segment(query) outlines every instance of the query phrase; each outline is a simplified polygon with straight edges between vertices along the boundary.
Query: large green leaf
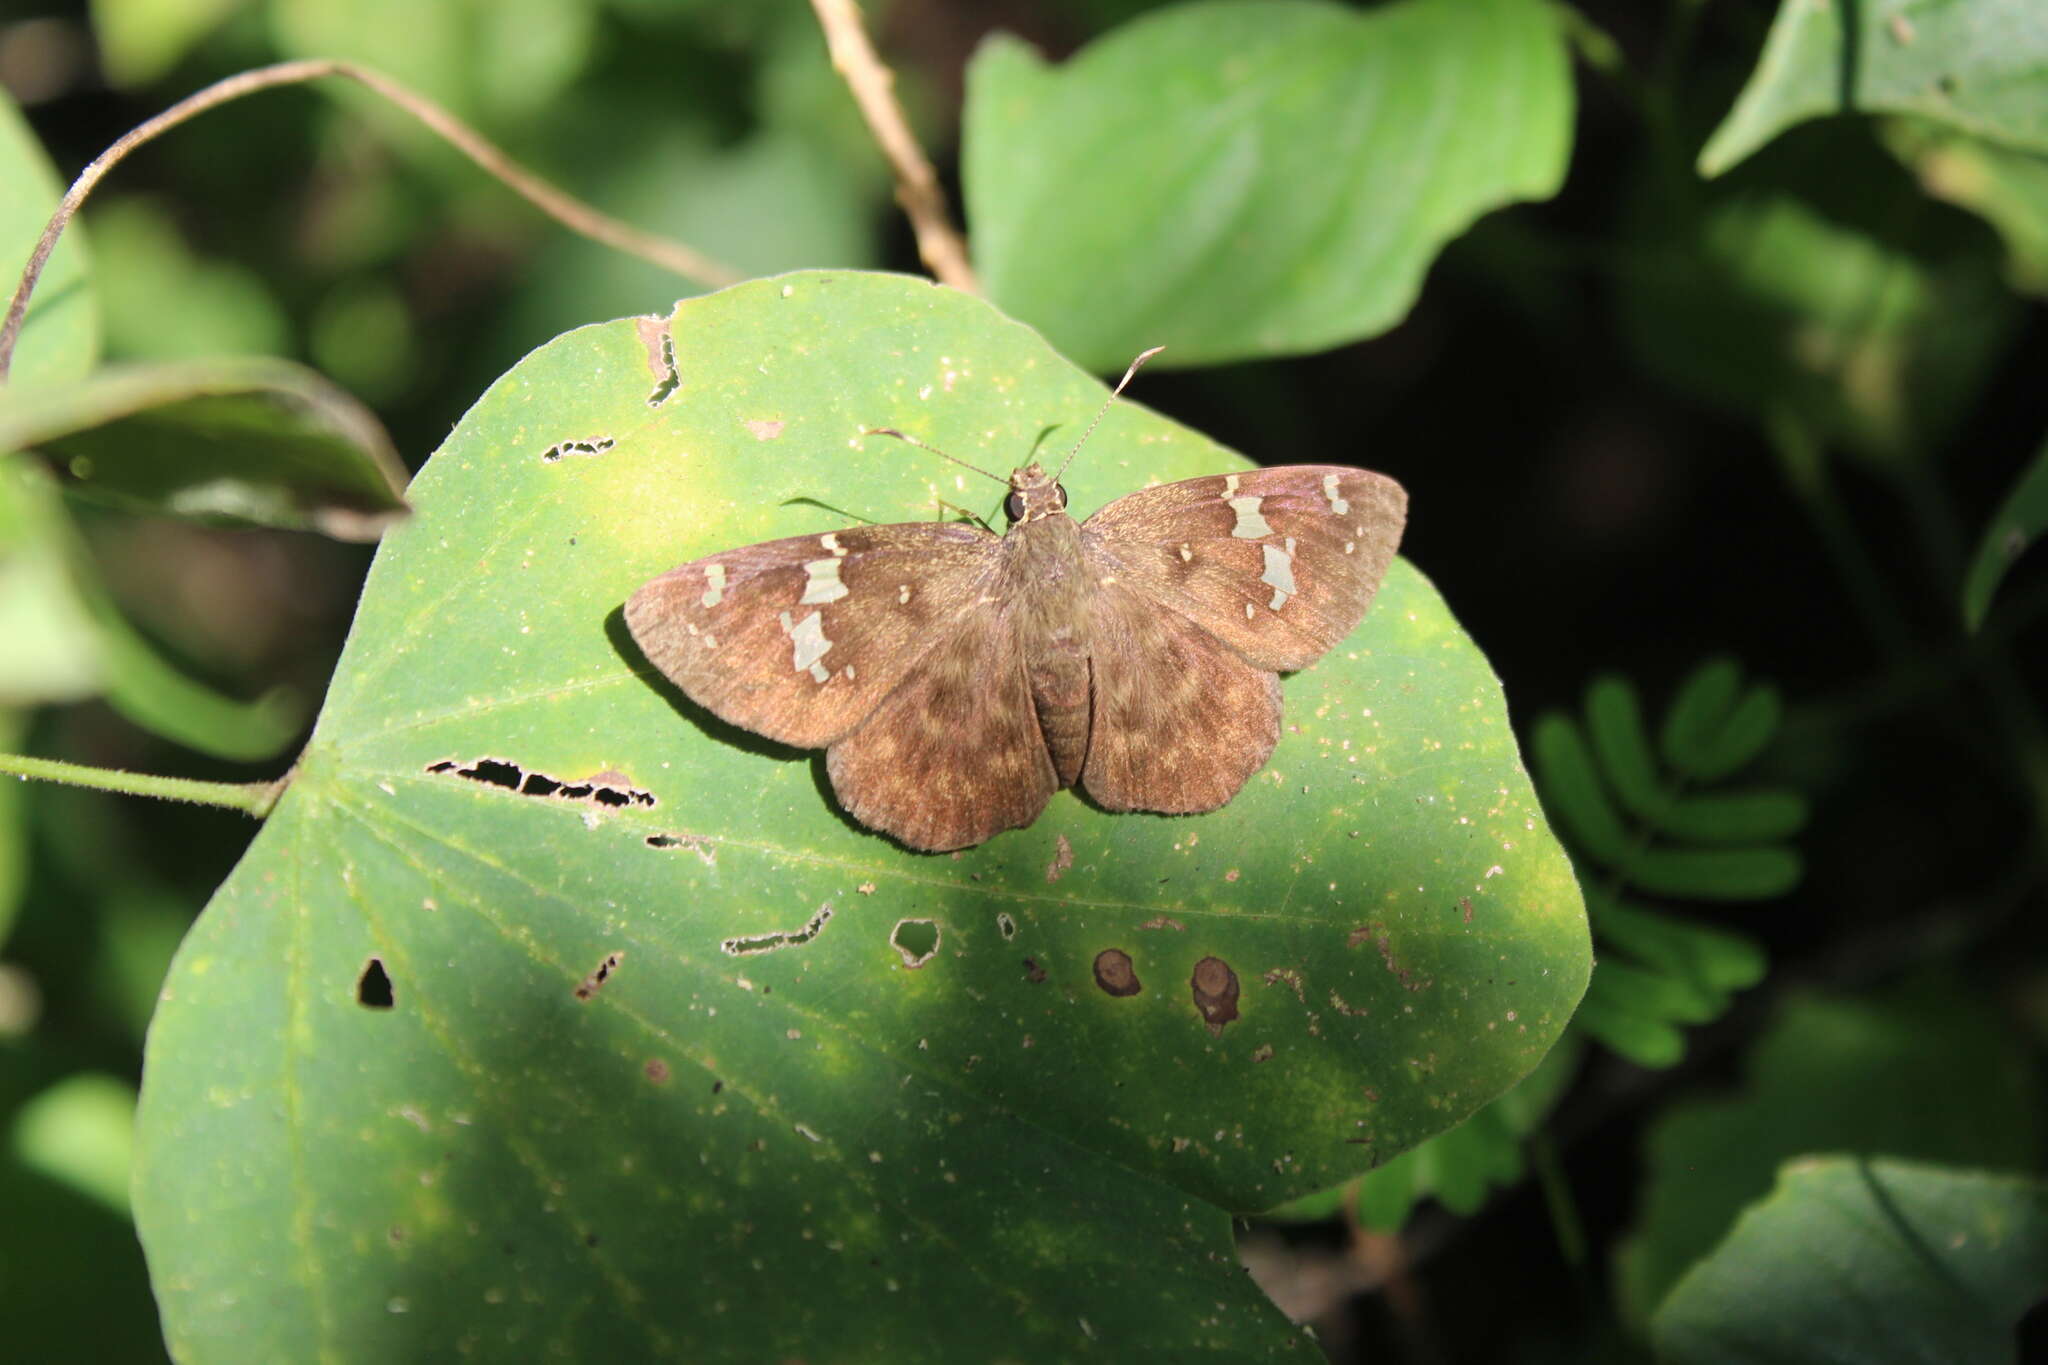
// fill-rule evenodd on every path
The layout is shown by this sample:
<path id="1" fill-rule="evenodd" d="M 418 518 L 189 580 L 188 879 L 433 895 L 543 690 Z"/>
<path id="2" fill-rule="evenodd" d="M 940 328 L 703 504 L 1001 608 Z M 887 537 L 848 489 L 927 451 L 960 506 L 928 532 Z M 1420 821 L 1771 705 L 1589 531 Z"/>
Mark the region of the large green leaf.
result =
<path id="1" fill-rule="evenodd" d="M 2010 146 L 2048 152 L 2048 31 L 2037 0 L 1783 0 L 1759 62 L 1733 109 L 1706 144 L 1698 161 L 1704 175 L 1720 174 L 1791 125 L 1831 113 L 1855 111 L 1917 114 Z"/>
<path id="2" fill-rule="evenodd" d="M 2048 445 L 2044 445 L 2010 488 L 1999 509 L 1983 532 L 1966 575 L 1962 597 L 1962 610 L 1967 625 L 1973 631 L 1981 625 L 1997 589 L 2013 563 L 2027 550 L 2048 526 Z"/>
<path id="3" fill-rule="evenodd" d="M 2014 1327 L 2048 1283 L 2048 1184 L 2029 1179 L 1897 1162 L 1825 1157 L 1800 1159 L 1785 1166 L 1769 1199 L 1746 1212 L 1725 1241 L 1672 1291 L 1652 1323 L 1658 1359 L 1674 1365 L 1740 1365 L 1768 1361 L 1837 1360 L 1873 1365 L 2017 1361 Z"/>
<path id="4" fill-rule="evenodd" d="M 2006 277 L 2013 288 L 2039 297 L 2048 295 L 2048 154 L 2023 152 L 1950 130 L 1928 120 L 1898 119 L 1889 121 L 1883 133 L 1888 148 L 1915 171 L 1923 188 L 1937 197 L 1980 215 L 2002 236 L 2006 251 Z"/>
<path id="5" fill-rule="evenodd" d="M 1637 1228 L 1615 1253 L 1617 1288 L 1624 1316 L 1641 1325 L 1683 1273 L 1714 1247 L 1745 1205 L 1767 1194 L 1779 1164 L 1793 1156 L 1819 1151 L 1893 1156 L 2019 1170 L 2040 1167 L 2041 1095 L 2029 1061 L 1998 1017 L 1953 988 L 1917 986 L 1866 999 L 1795 996 L 1754 1050 L 1745 1093 L 1673 1106 L 1652 1128 L 1646 1144 L 1647 1179 Z"/>
<path id="6" fill-rule="evenodd" d="M 1099 371 L 1119 369 L 1143 347 L 1166 345 L 1161 363 L 1187 365 L 1322 349 L 1386 330 L 1406 313 L 1436 252 L 1484 211 L 1512 201 L 1549 197 L 1563 180 L 1574 107 L 1565 42 L 1551 8 L 1537 0 L 1407 0 L 1366 13 L 1308 0 L 1218 0 L 1175 7 L 1122 27 L 1055 70 L 1014 38 L 986 43 L 970 67 L 962 166 L 977 267 L 990 298 L 1041 329 L 1072 358 Z"/>
<path id="7" fill-rule="evenodd" d="M 887 422 L 988 463 L 1021 458 L 1054 422 L 1076 431 L 1103 391 L 1031 332 L 964 294 L 896 276 L 807 272 L 683 302 L 670 323 L 622 321 L 557 338 L 492 387 L 414 482 L 417 515 L 383 542 L 325 711 L 288 793 L 179 953 L 149 1039 L 135 1202 L 174 1349 L 187 1359 L 500 1353 L 616 1357 L 962 1359 L 999 1337 L 1019 1358 L 1188 1353 L 1250 1359 L 1307 1348 L 1235 1268 L 1227 1217 L 1332 1184 L 1457 1122 L 1534 1068 L 1585 987 L 1589 942 L 1576 886 L 1523 775 L 1495 679 L 1423 577 L 1401 563 L 1357 634 L 1287 685 L 1288 726 L 1270 767 L 1224 810 L 1196 819 L 1106 814 L 1062 793 L 1034 826 L 954 856 L 910 855 L 837 814 L 818 763 L 710 723 L 652 676 L 620 629 L 619 606 L 642 580 L 692 556 L 768 537 L 931 513 L 937 497 L 995 506 L 1000 489 L 862 428 Z M 1082 510 L 1151 480 L 1244 466 L 1241 457 L 1130 403 L 1112 411 L 1066 480 Z"/>

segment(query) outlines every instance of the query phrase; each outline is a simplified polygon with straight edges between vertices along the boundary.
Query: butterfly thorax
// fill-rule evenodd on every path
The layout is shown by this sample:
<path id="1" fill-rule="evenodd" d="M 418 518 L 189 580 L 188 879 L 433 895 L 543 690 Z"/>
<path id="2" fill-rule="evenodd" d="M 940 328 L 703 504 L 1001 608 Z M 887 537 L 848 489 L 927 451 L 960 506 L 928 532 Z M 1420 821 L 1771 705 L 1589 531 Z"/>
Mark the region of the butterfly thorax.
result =
<path id="1" fill-rule="evenodd" d="M 1066 496 L 1052 475 L 1035 463 L 1013 472 L 1008 507 L 1013 522 L 1004 539 L 1000 609 L 1009 615 L 1029 681 L 1034 706 L 1061 787 L 1073 785 L 1085 761 L 1090 715 L 1091 600 L 1078 525 L 1065 513 Z"/>

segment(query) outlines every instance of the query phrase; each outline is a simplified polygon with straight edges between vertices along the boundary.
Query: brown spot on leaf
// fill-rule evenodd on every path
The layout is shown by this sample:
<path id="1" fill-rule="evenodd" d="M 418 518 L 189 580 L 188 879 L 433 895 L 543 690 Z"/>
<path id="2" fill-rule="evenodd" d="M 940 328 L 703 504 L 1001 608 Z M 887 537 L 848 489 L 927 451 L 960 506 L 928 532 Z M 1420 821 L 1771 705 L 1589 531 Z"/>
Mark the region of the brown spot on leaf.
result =
<path id="1" fill-rule="evenodd" d="M 581 1001 L 588 1001 L 601 989 L 620 965 L 624 956 L 623 951 L 614 951 L 606 956 L 590 974 L 574 989 L 574 996 Z"/>
<path id="2" fill-rule="evenodd" d="M 656 385 L 645 401 L 648 407 L 659 407 L 680 386 L 680 378 L 675 365 L 673 342 L 666 317 L 643 316 L 635 317 L 636 332 L 643 345 L 647 365 Z"/>
<path id="3" fill-rule="evenodd" d="M 1158 915 L 1138 926 L 1139 930 L 1151 930 L 1170 929 L 1181 932 L 1185 932 L 1185 926 L 1176 920 L 1164 915 Z"/>
<path id="4" fill-rule="evenodd" d="M 758 441 L 766 441 L 779 438 L 787 424 L 781 419 L 754 419 L 744 422 L 748 430 Z"/>
<path id="5" fill-rule="evenodd" d="M 877 889 L 877 884 L 871 881 L 860 883 L 856 888 L 857 893 L 866 896 L 872 896 Z"/>
<path id="6" fill-rule="evenodd" d="M 1093 971 L 1095 981 L 1106 994 L 1120 998 L 1134 996 L 1142 990 L 1142 984 L 1138 977 L 1131 956 L 1122 949 L 1111 948 L 1100 951 L 1094 960 Z"/>
<path id="7" fill-rule="evenodd" d="M 1369 941 L 1377 947 L 1387 971 L 1396 976 L 1404 988 L 1412 992 L 1424 991 L 1433 985 L 1433 979 L 1416 975 L 1400 961 L 1393 948 L 1389 928 L 1380 922 L 1372 921 L 1351 930 L 1347 937 L 1347 945 L 1356 948 Z"/>
<path id="8" fill-rule="evenodd" d="M 1197 962 L 1190 978 L 1191 994 L 1196 1007 L 1213 1035 L 1220 1035 L 1225 1025 L 1238 1018 L 1239 981 L 1233 969 L 1220 958 L 1208 956 Z"/>
<path id="9" fill-rule="evenodd" d="M 834 915 L 834 907 L 827 901 L 813 914 L 802 928 L 749 936 L 734 937 L 723 940 L 720 944 L 721 951 L 732 956 L 742 956 L 773 951 L 784 948 L 803 945 L 813 940 Z"/>
<path id="10" fill-rule="evenodd" d="M 1266 985 L 1285 985 L 1292 989 L 1298 1000 L 1305 1004 L 1305 991 L 1302 977 L 1296 970 L 1284 968 L 1275 968 L 1266 972 L 1262 978 Z"/>
<path id="11" fill-rule="evenodd" d="M 1057 882 L 1074 863 L 1072 846 L 1064 833 L 1057 836 L 1055 855 L 1046 870 L 1046 879 L 1048 883 Z"/>
<path id="12" fill-rule="evenodd" d="M 717 851 L 713 840 L 701 836 L 669 834 L 646 835 L 645 842 L 648 847 L 660 850 L 680 848 L 694 852 L 707 867 L 715 868 L 717 864 Z"/>
<path id="13" fill-rule="evenodd" d="M 1472 903 L 1469 897 L 1461 897 L 1459 903 L 1462 913 L 1463 922 L 1468 924 L 1472 922 L 1473 916 L 1473 910 Z"/>
<path id="14" fill-rule="evenodd" d="M 656 1084 L 666 1084 L 671 1076 L 671 1069 L 663 1059 L 655 1058 L 647 1060 L 643 1068 L 644 1073 L 649 1080 Z"/>
<path id="15" fill-rule="evenodd" d="M 1046 970 L 1037 963 L 1035 959 L 1028 957 L 1022 960 L 1027 980 L 1033 984 L 1040 984 L 1046 981 L 1048 977 Z"/>
<path id="16" fill-rule="evenodd" d="M 1231 868 L 1226 871 L 1224 875 L 1224 880 L 1229 883 L 1234 883 L 1239 879 L 1240 875 L 1239 869 Z"/>
<path id="17" fill-rule="evenodd" d="M 1275 1048 L 1271 1043 L 1259 1045 L 1250 1055 L 1250 1060 L 1254 1063 L 1261 1063 L 1271 1059 L 1275 1054 Z"/>

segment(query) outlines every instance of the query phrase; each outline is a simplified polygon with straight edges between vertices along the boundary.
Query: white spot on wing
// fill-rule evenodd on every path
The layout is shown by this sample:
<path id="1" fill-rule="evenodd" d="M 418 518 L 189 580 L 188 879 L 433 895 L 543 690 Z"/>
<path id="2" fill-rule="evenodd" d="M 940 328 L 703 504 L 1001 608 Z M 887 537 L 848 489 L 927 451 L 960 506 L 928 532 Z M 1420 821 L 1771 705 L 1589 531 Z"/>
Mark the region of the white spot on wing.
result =
<path id="1" fill-rule="evenodd" d="M 1347 514 L 1349 509 L 1349 502 L 1338 493 L 1339 475 L 1330 473 L 1323 478 L 1323 488 L 1332 513 L 1339 516 Z"/>
<path id="2" fill-rule="evenodd" d="M 1259 496 L 1229 497 L 1228 502 L 1238 518 L 1231 532 L 1233 537 L 1250 539 L 1262 537 L 1272 533 L 1260 510 L 1263 499 Z"/>
<path id="3" fill-rule="evenodd" d="M 1225 487 L 1222 495 L 1225 501 L 1235 497 L 1241 480 L 1238 475 L 1233 474 L 1225 476 Z"/>
<path id="4" fill-rule="evenodd" d="M 832 642 L 825 637 L 820 613 L 814 611 L 798 622 L 792 623 L 791 614 L 786 612 L 780 614 L 781 624 L 793 643 L 793 668 L 798 671 L 809 671 L 815 680 L 821 683 L 827 681 L 830 675 L 819 661 L 832 647 Z"/>
<path id="5" fill-rule="evenodd" d="M 726 582 L 727 569 L 725 565 L 716 563 L 705 566 L 706 588 L 701 599 L 702 605 L 707 608 L 718 605 L 722 599 Z"/>
<path id="6" fill-rule="evenodd" d="M 1292 555 L 1296 542 L 1294 538 L 1288 537 L 1284 549 L 1270 544 L 1262 546 L 1265 568 L 1260 580 L 1274 588 L 1274 594 L 1268 606 L 1277 612 L 1298 589 L 1292 571 Z"/>
<path id="7" fill-rule="evenodd" d="M 849 591 L 840 578 L 840 559 L 835 557 L 807 562 L 804 567 L 808 576 L 800 604 L 811 605 L 829 603 L 848 596 Z"/>
<path id="8" fill-rule="evenodd" d="M 1179 554 L 1184 562 L 1191 561 L 1193 557 L 1190 546 L 1184 542 L 1179 548 Z"/>
<path id="9" fill-rule="evenodd" d="M 899 585 L 899 604 L 907 604 L 911 596 L 911 589 L 908 584 Z"/>
<path id="10" fill-rule="evenodd" d="M 844 556 L 847 552 L 839 542 L 835 533 L 827 533 L 820 538 L 821 546 L 836 556 Z"/>

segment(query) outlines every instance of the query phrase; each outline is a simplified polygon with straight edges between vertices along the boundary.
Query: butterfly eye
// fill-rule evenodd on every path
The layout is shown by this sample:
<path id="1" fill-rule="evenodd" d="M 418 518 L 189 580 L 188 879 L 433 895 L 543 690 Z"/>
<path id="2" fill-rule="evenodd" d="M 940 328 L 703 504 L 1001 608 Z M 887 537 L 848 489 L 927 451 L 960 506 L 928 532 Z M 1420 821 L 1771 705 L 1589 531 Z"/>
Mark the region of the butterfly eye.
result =
<path id="1" fill-rule="evenodd" d="M 1057 499 L 1057 505 L 1062 509 L 1066 507 L 1068 499 L 1063 485 L 1055 484 L 1055 492 Z"/>
<path id="2" fill-rule="evenodd" d="M 1020 492 L 1012 491 L 1006 499 L 1005 506 L 1006 516 L 1013 521 L 1019 520 L 1023 515 L 1025 506 L 1023 497 Z"/>

